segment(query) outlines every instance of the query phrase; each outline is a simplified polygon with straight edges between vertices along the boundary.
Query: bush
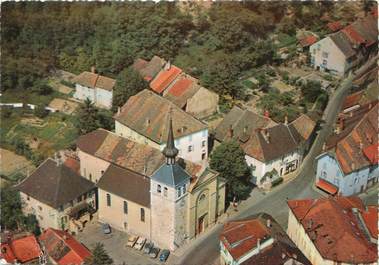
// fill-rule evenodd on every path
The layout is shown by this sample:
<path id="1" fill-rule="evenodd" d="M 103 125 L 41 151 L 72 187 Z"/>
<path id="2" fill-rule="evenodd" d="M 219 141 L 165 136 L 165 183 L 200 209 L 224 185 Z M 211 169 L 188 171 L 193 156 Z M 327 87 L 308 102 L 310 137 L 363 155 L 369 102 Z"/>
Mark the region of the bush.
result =
<path id="1" fill-rule="evenodd" d="M 283 178 L 281 177 L 276 178 L 273 182 L 272 180 L 271 186 L 272 184 L 272 187 L 274 187 L 282 183 L 283 182 Z"/>
<path id="2" fill-rule="evenodd" d="M 11 116 L 12 112 L 12 107 L 8 107 L 5 106 L 1 107 L 1 117 L 7 119 L 5 118 L 9 118 Z"/>
<path id="3" fill-rule="evenodd" d="M 41 105 L 37 105 L 34 110 L 34 115 L 38 117 L 39 118 L 43 118 L 47 116 L 49 112 L 45 107 L 47 107 L 43 104 L 39 104 Z"/>
<path id="4" fill-rule="evenodd" d="M 53 90 L 51 86 L 49 86 L 46 80 L 39 80 L 35 82 L 33 86 L 33 92 L 35 92 L 41 95 L 47 95 L 51 94 Z"/>
<path id="5" fill-rule="evenodd" d="M 60 82 L 61 84 L 71 88 L 75 88 L 75 84 L 65 80 L 61 80 Z"/>

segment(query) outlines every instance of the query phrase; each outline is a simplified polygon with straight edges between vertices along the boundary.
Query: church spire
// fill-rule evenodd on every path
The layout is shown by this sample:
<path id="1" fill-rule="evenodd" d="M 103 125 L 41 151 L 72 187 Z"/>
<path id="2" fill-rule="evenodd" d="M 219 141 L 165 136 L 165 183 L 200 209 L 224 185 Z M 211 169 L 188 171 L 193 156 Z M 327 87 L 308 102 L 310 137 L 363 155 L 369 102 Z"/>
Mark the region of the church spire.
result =
<path id="1" fill-rule="evenodd" d="M 178 149 L 175 146 L 173 132 L 172 123 L 172 119 L 170 114 L 169 123 L 169 127 L 167 143 L 162 153 L 165 155 L 166 159 L 166 163 L 169 165 L 171 165 L 175 163 L 175 159 L 178 153 Z"/>

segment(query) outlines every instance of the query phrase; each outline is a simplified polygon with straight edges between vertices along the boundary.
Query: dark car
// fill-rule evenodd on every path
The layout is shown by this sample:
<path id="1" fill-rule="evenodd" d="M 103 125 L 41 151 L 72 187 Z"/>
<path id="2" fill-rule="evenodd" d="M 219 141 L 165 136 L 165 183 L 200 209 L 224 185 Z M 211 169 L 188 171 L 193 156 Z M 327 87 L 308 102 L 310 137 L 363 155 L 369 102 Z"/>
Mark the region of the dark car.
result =
<path id="1" fill-rule="evenodd" d="M 149 242 L 145 244 L 144 249 L 144 254 L 149 254 L 153 248 L 154 246 L 155 245 L 151 242 Z"/>
<path id="2" fill-rule="evenodd" d="M 164 249 L 163 251 L 162 249 L 160 256 L 159 255 L 159 259 L 161 262 L 165 262 L 169 256 L 170 255 L 170 251 L 166 249 Z"/>
<path id="3" fill-rule="evenodd" d="M 110 234 L 111 232 L 111 228 L 109 224 L 105 223 L 103 224 L 102 225 L 102 230 L 104 234 Z"/>
<path id="4" fill-rule="evenodd" d="M 160 249 L 156 247 L 153 247 L 151 250 L 150 255 L 149 253 L 150 258 L 154 259 L 158 256 Z"/>

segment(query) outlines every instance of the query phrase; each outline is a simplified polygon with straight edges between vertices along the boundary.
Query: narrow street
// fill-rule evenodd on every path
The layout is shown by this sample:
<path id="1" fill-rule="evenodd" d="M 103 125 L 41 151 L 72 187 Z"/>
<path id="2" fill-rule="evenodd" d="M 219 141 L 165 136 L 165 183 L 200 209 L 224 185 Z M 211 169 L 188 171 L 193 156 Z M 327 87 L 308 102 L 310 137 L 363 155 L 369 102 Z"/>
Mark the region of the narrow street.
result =
<path id="1" fill-rule="evenodd" d="M 323 144 L 327 137 L 332 131 L 333 125 L 335 122 L 343 101 L 352 85 L 352 81 L 355 76 L 351 75 L 343 80 L 338 88 L 331 97 L 325 110 L 323 118 L 324 123 L 319 131 L 310 151 L 304 160 L 296 178 L 290 182 L 283 185 L 273 192 L 269 193 L 263 198 L 257 201 L 249 201 L 249 205 L 241 210 L 229 220 L 245 218 L 263 211 L 273 216 L 285 230 L 287 227 L 288 209 L 286 199 L 317 198 L 322 195 L 313 189 L 313 185 L 315 176 L 315 157 L 321 153 Z M 218 224 L 212 230 L 207 237 L 202 237 L 193 242 L 191 248 L 180 260 L 177 264 L 194 265 L 204 265 L 213 264 L 219 255 L 219 235 L 222 228 L 222 224 Z M 371 66 L 374 60 L 371 60 L 357 72 L 364 72 L 366 68 Z M 376 197 L 376 192 L 366 201 L 374 202 Z"/>

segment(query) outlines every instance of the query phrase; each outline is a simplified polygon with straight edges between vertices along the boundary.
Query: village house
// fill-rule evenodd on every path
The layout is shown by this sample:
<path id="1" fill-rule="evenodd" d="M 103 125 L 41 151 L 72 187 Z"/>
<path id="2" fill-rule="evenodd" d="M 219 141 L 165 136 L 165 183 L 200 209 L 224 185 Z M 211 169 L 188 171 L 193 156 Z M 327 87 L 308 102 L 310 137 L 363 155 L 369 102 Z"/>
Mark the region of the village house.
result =
<path id="1" fill-rule="evenodd" d="M 114 117 L 115 119 L 115 133 L 138 143 L 148 145 L 157 149 L 163 150 L 165 146 L 168 133 L 168 117 L 170 114 L 173 120 L 175 144 L 179 151 L 178 156 L 192 162 L 204 162 L 208 156 L 208 130 L 207 125 L 192 116 L 181 109 L 177 106 L 166 99 L 149 90 L 144 90 L 130 98 Z"/>
<path id="2" fill-rule="evenodd" d="M 38 263 L 39 261 L 43 261 L 43 253 L 37 241 L 36 237 L 32 234 L 21 235 L 10 235 L 2 237 L 1 240 L 2 240 L 0 248 L 1 248 L 0 257 L 0 264 L 29 264 Z"/>
<path id="3" fill-rule="evenodd" d="M 378 103 L 373 102 L 347 112 L 340 113 L 335 133 L 328 138 L 324 146 L 324 152 L 316 158 L 317 165 L 316 180 L 316 186 L 325 191 L 332 194 L 339 194 L 347 196 L 362 192 L 373 185 L 378 182 L 379 175 L 378 162 Z"/>
<path id="4" fill-rule="evenodd" d="M 90 251 L 83 245 L 67 232 L 60 230 L 49 228 L 42 233 L 39 238 L 41 244 L 49 259 L 49 264 L 66 265 L 80 265 L 84 264 L 85 260 L 92 255 Z"/>
<path id="5" fill-rule="evenodd" d="M 268 117 L 259 115 L 248 110 L 243 110 L 237 107 L 234 107 L 225 117 L 215 130 L 215 138 L 218 143 L 232 139 L 234 139 L 238 141 L 245 153 L 245 158 L 247 163 L 251 168 L 253 179 L 251 181 L 259 187 L 265 187 L 270 185 L 276 179 L 296 170 L 301 163 L 304 156 L 310 147 L 314 136 L 315 122 L 306 115 L 303 114 L 295 120 L 290 123 L 277 124 Z"/>
<path id="6" fill-rule="evenodd" d="M 148 62 L 140 58 L 134 61 L 133 67 L 146 81 L 150 82 L 150 88 L 158 94 L 163 96 L 188 113 L 199 119 L 205 118 L 217 112 L 218 106 L 219 96 L 215 93 L 199 85 L 199 81 L 195 78 L 185 73 L 179 68 L 157 56 L 155 56 Z"/>
<path id="7" fill-rule="evenodd" d="M 163 59 L 157 56 L 153 56 L 153 58 L 149 61 L 144 60 L 140 58 L 136 59 L 132 66 L 132 68 L 140 74 L 143 78 L 145 80 L 149 82 L 153 80 L 158 73 L 162 70 L 164 66 L 167 62 Z"/>
<path id="8" fill-rule="evenodd" d="M 108 224 L 119 230 L 145 237 L 162 247 L 175 249 L 211 226 L 224 211 L 225 201 L 225 181 L 220 178 L 216 172 L 204 166 L 180 159 L 174 159 L 178 153 L 174 143 L 174 133 L 171 123 L 168 127 L 168 143 L 163 152 L 148 145 L 144 145 L 102 129 L 97 130 L 80 137 L 77 142 L 78 154 L 81 174 L 97 184 L 98 188 L 99 207 L 98 211 L 99 221 Z"/>
<path id="9" fill-rule="evenodd" d="M 103 108 L 109 109 L 112 107 L 113 91 L 116 81 L 114 79 L 97 74 L 94 67 L 92 67 L 91 72 L 84 71 L 72 80 L 75 84 L 75 89 L 74 98 L 84 101 L 88 98 L 92 102 L 98 107 Z"/>
<path id="10" fill-rule="evenodd" d="M 82 230 L 86 223 L 92 218 L 92 214 L 96 208 L 96 189 L 93 183 L 82 177 L 64 164 L 58 159 L 55 160 L 48 158 L 29 176 L 15 187 L 20 191 L 20 196 L 23 203 L 22 211 L 26 214 L 31 214 L 35 215 L 42 230 L 49 228 L 61 229 L 76 233 Z"/>
<path id="11" fill-rule="evenodd" d="M 377 38 L 378 34 L 377 23 L 377 17 L 371 14 L 366 17 L 358 20 L 351 24 L 343 28 L 339 31 L 331 34 L 310 46 L 311 58 L 311 65 L 316 69 L 323 71 L 327 71 L 337 75 L 343 76 L 356 66 L 365 61 L 369 57 L 377 54 Z"/>
<path id="12" fill-rule="evenodd" d="M 220 265 L 237 265 L 241 264 L 246 265 L 267 264 L 284 265 L 312 265 L 309 261 L 289 238 L 277 222 L 269 215 L 261 213 L 248 219 L 229 222 L 225 224 L 220 236 Z"/>
<path id="13" fill-rule="evenodd" d="M 163 96 L 183 110 L 188 113 L 199 119 L 202 119 L 212 115 L 212 114 L 217 113 L 218 107 L 219 96 L 215 93 L 199 85 L 198 80 L 186 74 L 182 74 L 164 91 Z"/>
<path id="14" fill-rule="evenodd" d="M 325 198 L 313 199 L 292 200 L 288 201 L 289 211 L 287 234 L 310 261 L 314 265 L 330 265 L 339 264 L 343 265 L 354 264 L 377 264 L 378 256 L 377 252 L 378 218 L 378 206 L 365 206 L 359 197 L 342 197 L 338 196 Z"/>

